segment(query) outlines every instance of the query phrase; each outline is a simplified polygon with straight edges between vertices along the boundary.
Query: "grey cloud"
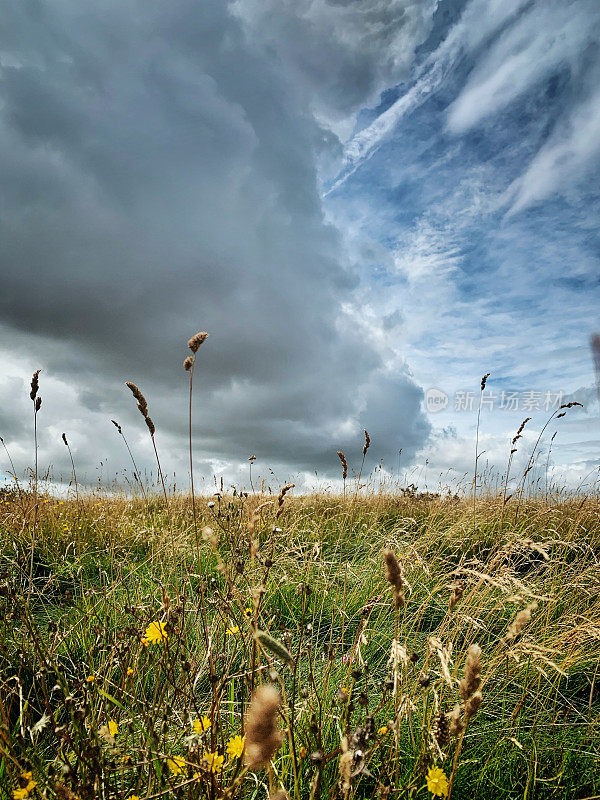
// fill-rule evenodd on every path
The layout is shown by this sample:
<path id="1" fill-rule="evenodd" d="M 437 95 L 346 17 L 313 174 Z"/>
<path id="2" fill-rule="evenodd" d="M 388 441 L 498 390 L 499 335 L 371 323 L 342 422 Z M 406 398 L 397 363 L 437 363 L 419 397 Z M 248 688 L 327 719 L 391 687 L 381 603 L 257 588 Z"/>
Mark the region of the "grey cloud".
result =
<path id="1" fill-rule="evenodd" d="M 0 182 L 2 189 L 1 313 L 4 327 L 3 346 L 27 353 L 33 348 L 47 372 L 75 385 L 77 396 L 68 414 L 81 417 L 82 442 L 89 448 L 107 436 L 104 415 L 140 423 L 121 381 L 133 378 L 148 395 L 152 414 L 172 446 L 174 468 L 184 465 L 185 375 L 181 365 L 188 336 L 200 327 L 212 333 L 198 360 L 198 457 L 232 460 L 258 448 L 274 463 L 329 469 L 336 446 L 345 445 L 340 420 L 349 421 L 343 431 L 377 430 L 381 456 L 394 452 L 397 437 L 410 454 L 422 444 L 429 430 L 420 410 L 420 393 L 409 375 L 388 375 L 379 351 L 357 332 L 342 307 L 354 304 L 358 277 L 339 232 L 325 221 L 318 194 L 317 159 L 333 144 L 310 112 L 309 101 L 277 59 L 251 39 L 222 2 L 162 4 L 137 2 L 46 5 L 15 0 L 7 3 L 1 39 Z M 345 106 L 345 110 L 368 95 L 375 83 L 370 79 Z M 329 59 L 344 59 L 338 35 L 331 38 Z M 58 394 L 52 407 L 58 426 L 67 425 Z M 50 439 L 45 457 L 52 459 Z"/>
<path id="2" fill-rule="evenodd" d="M 381 91 L 405 78 L 408 74 L 416 47 L 423 42 L 431 28 L 437 0 L 312 0 L 236 0 L 231 6 L 253 34 L 273 48 L 300 87 L 309 94 L 311 105 L 321 119 L 333 125 L 346 121 L 365 105 L 377 102 Z"/>

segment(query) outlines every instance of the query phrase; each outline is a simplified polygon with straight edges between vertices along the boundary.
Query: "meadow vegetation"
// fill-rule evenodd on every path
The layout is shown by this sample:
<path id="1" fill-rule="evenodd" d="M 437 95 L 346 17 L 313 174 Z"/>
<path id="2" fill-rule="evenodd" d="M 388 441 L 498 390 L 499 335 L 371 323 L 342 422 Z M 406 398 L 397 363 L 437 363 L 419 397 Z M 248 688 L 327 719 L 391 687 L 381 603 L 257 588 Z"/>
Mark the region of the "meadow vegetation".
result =
<path id="1" fill-rule="evenodd" d="M 229 490 L 202 498 L 150 491 L 118 497 L 73 486 L 68 500 L 41 492 L 34 475 L 31 486 L 5 488 L 0 499 L 0 797 L 14 800 L 35 796 L 61 800 L 135 800 L 139 798 L 327 798 L 594 798 L 600 797 L 600 504 L 597 497 L 508 495 L 479 489 L 478 497 L 359 491 L 356 477 L 345 482 L 344 493 L 295 496 L 291 484 L 274 493 Z M 136 399 L 154 442 L 146 403 Z"/>

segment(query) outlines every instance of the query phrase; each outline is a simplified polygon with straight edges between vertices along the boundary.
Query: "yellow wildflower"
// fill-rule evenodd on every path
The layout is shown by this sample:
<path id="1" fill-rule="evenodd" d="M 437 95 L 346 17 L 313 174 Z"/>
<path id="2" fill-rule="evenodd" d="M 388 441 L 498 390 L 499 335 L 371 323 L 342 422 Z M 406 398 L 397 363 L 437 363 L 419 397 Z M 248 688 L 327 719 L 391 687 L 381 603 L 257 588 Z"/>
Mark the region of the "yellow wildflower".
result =
<path id="1" fill-rule="evenodd" d="M 434 796 L 442 796 L 446 797 L 448 793 L 448 780 L 443 770 L 438 767 L 430 767 L 427 774 L 427 787 L 429 791 L 433 793 Z"/>
<path id="2" fill-rule="evenodd" d="M 213 752 L 208 752 L 204 754 L 203 759 L 206 763 L 210 772 L 214 774 L 219 774 L 222 770 L 224 759 L 224 755 L 219 755 L 217 751 Z"/>
<path id="3" fill-rule="evenodd" d="M 211 721 L 207 716 L 203 716 L 199 719 L 194 719 L 192 725 L 195 734 L 200 734 L 207 730 L 211 727 Z"/>
<path id="4" fill-rule="evenodd" d="M 232 759 L 241 757 L 244 749 L 245 737 L 240 735 L 235 736 L 230 738 L 226 748 L 228 756 Z"/>
<path id="5" fill-rule="evenodd" d="M 86 681 L 88 684 L 92 683 L 96 680 L 95 675 L 91 674 L 86 677 Z"/>
<path id="6" fill-rule="evenodd" d="M 169 638 L 166 629 L 166 623 L 159 621 L 153 621 L 147 628 L 141 643 L 148 644 L 156 644 L 160 642 L 165 641 Z"/>
<path id="7" fill-rule="evenodd" d="M 229 635 L 233 635 L 239 632 L 239 626 L 235 625 L 231 625 L 227 628 L 227 632 Z"/>
<path id="8" fill-rule="evenodd" d="M 182 773 L 186 765 L 186 762 L 184 758 L 180 756 L 175 756 L 167 759 L 167 765 L 172 773 L 177 775 Z"/>
<path id="9" fill-rule="evenodd" d="M 133 668 L 129 667 L 127 669 L 127 676 L 130 676 L 134 674 L 134 672 Z"/>
<path id="10" fill-rule="evenodd" d="M 306 757 L 307 753 L 307 751 L 305 747 L 303 746 L 301 746 L 299 750 L 299 753 L 300 759 L 304 759 Z"/>
<path id="11" fill-rule="evenodd" d="M 129 800 L 140 800 L 139 796 L 135 795 L 131 795 L 126 799 Z"/>
<path id="12" fill-rule="evenodd" d="M 111 736 L 114 737 L 117 735 L 118 731 L 118 725 L 115 721 L 111 719 L 108 723 L 108 731 Z"/>
<path id="13" fill-rule="evenodd" d="M 12 791 L 14 800 L 23 800 L 29 796 L 37 784 L 37 782 L 32 780 L 32 771 L 21 773 L 21 783 L 25 783 L 26 785 Z"/>
<path id="14" fill-rule="evenodd" d="M 381 736 L 385 736 L 388 732 L 388 727 L 384 725 L 378 731 L 378 735 Z"/>

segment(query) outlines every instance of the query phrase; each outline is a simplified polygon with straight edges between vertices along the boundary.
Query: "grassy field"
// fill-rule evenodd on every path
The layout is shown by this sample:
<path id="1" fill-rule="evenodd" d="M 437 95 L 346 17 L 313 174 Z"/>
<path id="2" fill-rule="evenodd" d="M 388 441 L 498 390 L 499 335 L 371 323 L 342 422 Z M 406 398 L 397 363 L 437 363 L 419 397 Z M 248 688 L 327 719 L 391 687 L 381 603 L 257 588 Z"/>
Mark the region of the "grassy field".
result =
<path id="1" fill-rule="evenodd" d="M 597 499 L 523 500 L 517 505 L 492 496 L 476 501 L 448 497 L 372 495 L 368 497 L 226 495 L 197 499 L 195 516 L 189 498 L 114 499 L 89 494 L 67 501 L 38 496 L 38 514 L 31 493 L 13 491 L 3 494 L 0 506 L 1 576 L 0 653 L 1 727 L 0 797 L 97 798 L 275 798 L 432 797 L 475 798 L 591 798 L 600 796 L 600 504 Z"/>

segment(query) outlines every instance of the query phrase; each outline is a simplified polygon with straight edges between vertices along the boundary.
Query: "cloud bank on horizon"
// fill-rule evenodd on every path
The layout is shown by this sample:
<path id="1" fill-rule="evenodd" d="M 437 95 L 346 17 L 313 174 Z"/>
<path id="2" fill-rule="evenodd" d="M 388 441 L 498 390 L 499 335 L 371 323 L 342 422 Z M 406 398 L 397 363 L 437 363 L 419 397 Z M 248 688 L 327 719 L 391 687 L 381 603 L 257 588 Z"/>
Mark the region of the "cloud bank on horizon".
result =
<path id="1" fill-rule="evenodd" d="M 336 475 L 336 449 L 360 451 L 363 426 L 372 434 L 374 458 L 393 469 L 400 447 L 407 465 L 428 458 L 432 470 L 469 468 L 473 417 L 448 411 L 431 418 L 423 406 L 423 390 L 437 385 L 451 393 L 473 385 L 490 369 L 498 390 L 588 390 L 593 380 L 587 342 L 598 321 L 600 262 L 597 234 L 600 149 L 600 7 L 592 0 L 439 0 L 235 0 L 229 3 L 85 2 L 66 0 L 52 6 L 9 0 L 0 36 L 1 326 L 0 430 L 21 470 L 31 461 L 27 385 L 32 370 L 43 366 L 42 461 L 69 475 L 60 432 L 65 429 L 87 479 L 108 478 L 127 464 L 109 419 L 121 421 L 148 469 L 153 456 L 123 381 L 133 379 L 147 395 L 169 469 L 186 485 L 185 341 L 198 328 L 211 332 L 198 357 L 195 434 L 198 472 L 234 480 L 252 452 L 282 480 L 292 473 Z M 593 464 L 598 422 L 592 410 L 565 427 L 556 444 L 557 460 L 578 481 Z M 495 413 L 488 418 L 488 453 L 500 458 L 516 417 Z"/>

